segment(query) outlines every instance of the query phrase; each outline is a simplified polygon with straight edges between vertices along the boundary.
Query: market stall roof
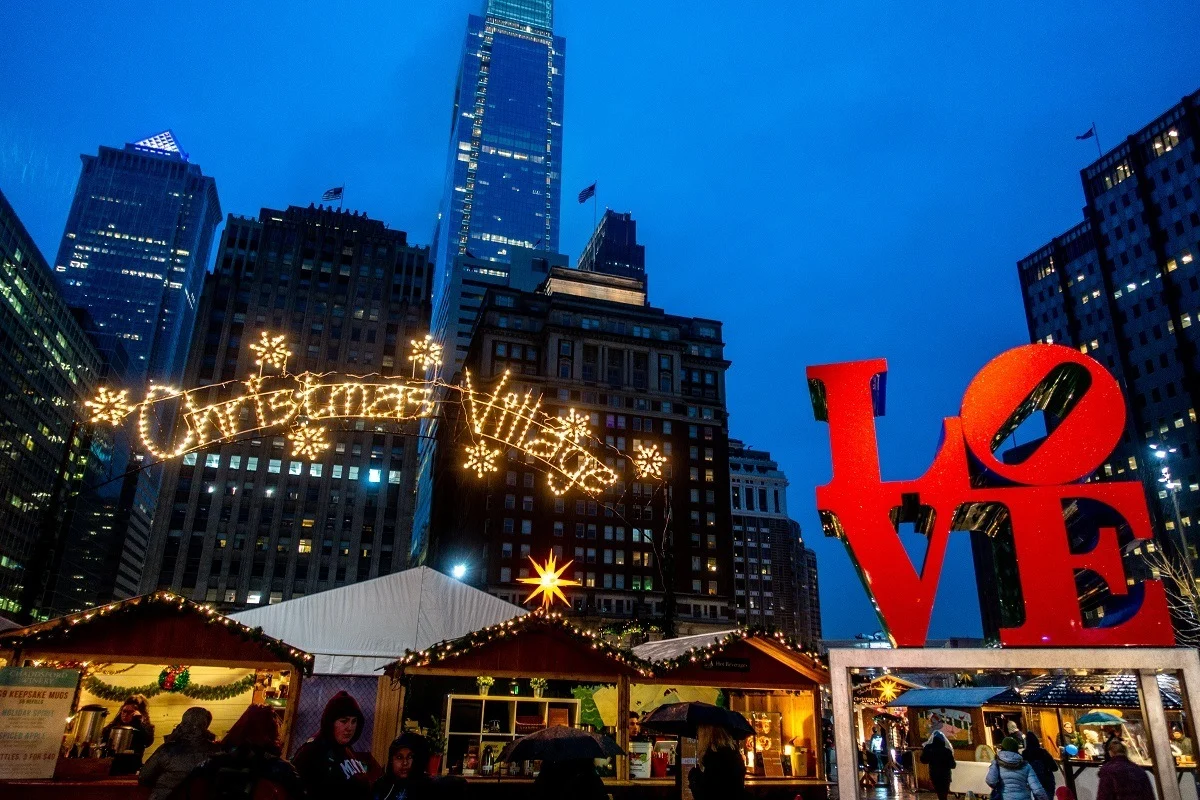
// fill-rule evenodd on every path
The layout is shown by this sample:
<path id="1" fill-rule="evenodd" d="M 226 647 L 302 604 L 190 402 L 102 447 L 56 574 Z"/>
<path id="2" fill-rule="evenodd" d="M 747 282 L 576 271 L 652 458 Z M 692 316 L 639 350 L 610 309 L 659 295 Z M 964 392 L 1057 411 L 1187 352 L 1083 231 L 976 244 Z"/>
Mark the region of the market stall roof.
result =
<path id="1" fill-rule="evenodd" d="M 1083 675 L 1044 675 L 1036 677 L 995 697 L 994 702 L 1012 705 L 1072 708 L 1140 708 L 1137 676 L 1131 673 L 1100 673 Z M 1178 679 L 1173 675 L 1156 675 L 1163 704 L 1166 709 L 1180 709 L 1182 704 Z"/>
<path id="2" fill-rule="evenodd" d="M 652 662 L 663 662 L 677 658 L 696 648 L 701 648 L 718 643 L 726 637 L 738 632 L 737 628 L 681 637 L 644 643 L 633 648 L 633 652 L 644 660 Z"/>
<path id="3" fill-rule="evenodd" d="M 926 688 L 925 685 L 893 673 L 888 673 L 879 676 L 867 682 L 854 687 L 853 694 L 855 706 L 864 707 L 880 707 L 888 704 L 904 692 L 911 689 Z"/>
<path id="4" fill-rule="evenodd" d="M 670 678 L 672 683 L 737 688 L 776 688 L 787 689 L 810 688 L 815 684 L 829 684 L 828 671 L 817 654 L 808 651 L 783 635 L 755 629 L 737 629 L 643 644 L 633 649 L 634 654 L 653 663 L 656 674 Z"/>
<path id="5" fill-rule="evenodd" d="M 162 591 L 116 602 L 30 626 L 0 633 L 0 648 L 18 650 L 21 659 L 153 663 L 223 666 L 230 664 L 274 668 L 287 664 L 311 673 L 313 657 L 301 650 L 170 592 Z"/>
<path id="6" fill-rule="evenodd" d="M 637 679 L 652 675 L 652 666 L 629 651 L 607 644 L 598 633 L 581 629 L 560 614 L 540 610 L 494 625 L 453 640 L 438 643 L 419 651 L 411 651 L 385 668 L 392 677 L 408 674 L 472 676 L 487 675 L 499 678 L 540 677 L 579 681 L 612 682 L 622 676 Z"/>
<path id="7" fill-rule="evenodd" d="M 911 689 L 905 692 L 889 703 L 886 707 L 931 708 L 974 708 L 995 702 L 995 698 L 1005 693 L 1007 687 L 990 687 L 928 688 Z"/>
<path id="8" fill-rule="evenodd" d="M 427 567 L 416 568 L 235 614 L 231 617 L 301 647 L 316 656 L 315 671 L 320 674 L 373 675 L 406 652 L 425 649 L 435 643 L 456 638 L 526 613 L 526 609 L 495 597 Z"/>

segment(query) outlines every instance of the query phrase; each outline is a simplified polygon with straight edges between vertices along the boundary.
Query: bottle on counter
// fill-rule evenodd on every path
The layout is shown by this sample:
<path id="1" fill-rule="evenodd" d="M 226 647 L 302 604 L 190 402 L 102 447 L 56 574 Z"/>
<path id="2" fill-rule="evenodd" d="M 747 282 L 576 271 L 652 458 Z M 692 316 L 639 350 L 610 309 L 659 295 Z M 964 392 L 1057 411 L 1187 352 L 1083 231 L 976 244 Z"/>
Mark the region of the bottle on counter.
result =
<path id="1" fill-rule="evenodd" d="M 488 776 L 492 775 L 494 768 L 494 760 L 493 751 L 491 746 L 486 746 L 484 750 L 481 761 L 481 767 L 480 771 L 482 776 Z"/>

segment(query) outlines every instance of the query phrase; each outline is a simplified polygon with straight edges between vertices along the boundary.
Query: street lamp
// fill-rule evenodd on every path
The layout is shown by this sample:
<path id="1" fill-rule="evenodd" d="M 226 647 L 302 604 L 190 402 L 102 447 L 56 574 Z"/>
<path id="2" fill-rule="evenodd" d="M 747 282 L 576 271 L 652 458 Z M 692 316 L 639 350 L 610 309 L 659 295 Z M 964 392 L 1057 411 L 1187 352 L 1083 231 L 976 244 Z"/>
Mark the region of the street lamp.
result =
<path id="1" fill-rule="evenodd" d="M 1169 494 L 1171 499 L 1175 518 L 1177 532 L 1185 559 L 1190 557 L 1186 539 L 1184 533 L 1176 491 L 1182 487 L 1181 481 L 1173 479 L 1169 466 L 1166 462 L 1170 454 L 1177 452 L 1177 448 L 1168 446 L 1164 444 L 1150 444 L 1150 448 L 1154 456 L 1161 463 L 1160 476 L 1157 480 Z"/>
<path id="2" fill-rule="evenodd" d="M 453 566 L 451 572 L 452 577 L 458 580 L 464 579 L 467 573 L 467 565 L 460 563 Z"/>

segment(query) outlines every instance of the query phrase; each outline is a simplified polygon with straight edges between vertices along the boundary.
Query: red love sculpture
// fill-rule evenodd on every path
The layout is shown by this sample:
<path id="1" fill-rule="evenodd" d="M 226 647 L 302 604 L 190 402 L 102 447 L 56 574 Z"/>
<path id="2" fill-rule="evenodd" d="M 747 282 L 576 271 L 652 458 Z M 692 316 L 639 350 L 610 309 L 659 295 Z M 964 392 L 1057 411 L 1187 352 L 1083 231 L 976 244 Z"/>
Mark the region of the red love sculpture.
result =
<path id="1" fill-rule="evenodd" d="M 1098 542 L 1088 553 L 1073 553 L 1069 545 L 1063 504 L 1085 499 L 1103 504 L 1124 519 L 1136 540 L 1153 538 L 1142 484 L 1130 481 L 1075 483 L 1092 473 L 1119 441 L 1125 420 L 1124 402 L 1115 379 L 1097 362 L 1064 346 L 1039 344 L 1018 347 L 1001 355 L 982 368 L 965 392 L 960 416 L 944 419 L 941 445 L 929 470 L 918 479 L 884 482 L 881 478 L 874 418 L 882 414 L 887 366 L 883 359 L 810 367 L 807 372 L 816 416 L 829 424 L 833 471 L 831 482 L 817 489 L 817 505 L 826 532 L 844 539 L 885 630 L 895 646 L 924 646 L 949 536 L 955 530 L 970 530 L 983 509 L 1000 508 L 1011 525 L 1025 610 L 1022 625 L 1000 629 L 1003 645 L 1106 646 L 1120 645 L 1169 646 L 1175 644 L 1163 586 L 1157 579 L 1143 582 L 1140 608 L 1121 623 L 1100 627 L 1084 626 L 1075 583 L 1075 570 L 1088 570 L 1099 576 L 1115 596 L 1129 593 L 1115 528 L 1101 528 Z M 1054 409 L 1055 424 L 1040 445 L 1019 464 L 1002 463 L 994 451 L 1032 411 Z M 915 569 L 901 541 L 897 525 L 913 522 L 929 539 L 923 566 Z"/>

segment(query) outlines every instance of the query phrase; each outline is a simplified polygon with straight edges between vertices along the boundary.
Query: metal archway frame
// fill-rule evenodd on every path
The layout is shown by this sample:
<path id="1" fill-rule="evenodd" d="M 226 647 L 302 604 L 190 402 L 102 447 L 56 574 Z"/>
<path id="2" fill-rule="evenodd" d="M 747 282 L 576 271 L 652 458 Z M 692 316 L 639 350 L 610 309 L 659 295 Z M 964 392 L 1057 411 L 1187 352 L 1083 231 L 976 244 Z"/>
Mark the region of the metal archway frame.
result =
<path id="1" fill-rule="evenodd" d="M 868 668 L 890 668 L 894 670 L 959 671 L 978 669 L 1067 669 L 1120 670 L 1136 673 L 1145 716 L 1144 723 L 1153 759 L 1153 769 L 1159 800 L 1182 800 L 1170 746 L 1169 729 L 1156 679 L 1158 672 L 1171 671 L 1180 673 L 1185 710 L 1200 709 L 1200 651 L 1188 648 L 1011 648 L 968 649 L 916 648 L 888 649 L 838 648 L 829 650 L 832 704 L 838 769 L 838 795 L 844 800 L 858 797 L 857 751 L 853 726 L 853 692 L 851 670 Z"/>

